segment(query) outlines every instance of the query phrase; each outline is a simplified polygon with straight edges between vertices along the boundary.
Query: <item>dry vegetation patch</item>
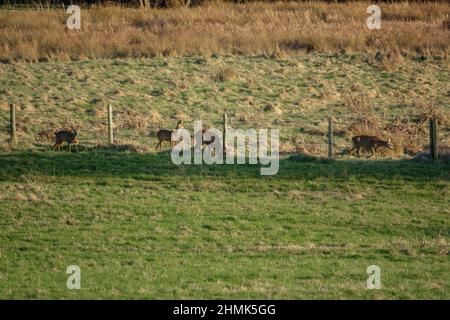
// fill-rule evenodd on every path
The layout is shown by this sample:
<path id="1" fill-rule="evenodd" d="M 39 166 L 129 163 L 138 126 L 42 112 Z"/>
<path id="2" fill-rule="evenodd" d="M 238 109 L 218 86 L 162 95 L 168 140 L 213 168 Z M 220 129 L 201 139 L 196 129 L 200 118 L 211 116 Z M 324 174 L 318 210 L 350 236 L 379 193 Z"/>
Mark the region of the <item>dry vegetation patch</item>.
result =
<path id="1" fill-rule="evenodd" d="M 384 68 L 391 68 L 393 61 L 400 59 L 399 52 L 410 52 L 428 55 L 447 55 L 450 41 L 450 30 L 445 27 L 450 10 L 450 5 L 443 3 L 401 3 L 379 4 L 382 10 L 382 30 L 369 30 L 366 26 L 368 2 L 354 2 L 350 4 L 340 4 L 320 2 L 288 2 L 266 3 L 257 2 L 243 4 L 217 3 L 191 8 L 175 8 L 167 10 L 123 8 L 111 6 L 86 8 L 82 9 L 82 31 L 64 30 L 64 23 L 68 16 L 61 8 L 46 10 L 0 10 L 0 61 L 7 62 L 15 60 L 38 61 L 97 58 L 111 58 L 191 55 L 196 54 L 207 56 L 221 54 L 262 54 L 269 57 L 280 58 L 301 52 L 386 52 L 378 63 Z M 222 72 L 218 73 L 219 80 Z"/>
<path id="2" fill-rule="evenodd" d="M 147 117 L 135 111 L 130 109 L 131 110 L 126 110 L 120 113 L 117 117 L 119 121 L 119 128 L 126 129 L 135 129 L 140 131 L 144 131 L 147 129 L 148 125 Z"/>

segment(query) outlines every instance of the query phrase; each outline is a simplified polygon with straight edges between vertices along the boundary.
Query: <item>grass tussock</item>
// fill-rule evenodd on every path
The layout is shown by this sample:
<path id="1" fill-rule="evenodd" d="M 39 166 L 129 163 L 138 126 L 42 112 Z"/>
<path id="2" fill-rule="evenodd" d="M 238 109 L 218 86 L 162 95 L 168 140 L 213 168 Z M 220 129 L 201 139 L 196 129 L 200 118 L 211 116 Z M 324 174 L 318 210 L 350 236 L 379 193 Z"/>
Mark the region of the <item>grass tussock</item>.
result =
<path id="1" fill-rule="evenodd" d="M 214 75 L 213 77 L 214 81 L 219 82 L 223 82 L 236 79 L 237 75 L 235 70 L 229 67 L 227 67 L 221 66 Z"/>
<path id="2" fill-rule="evenodd" d="M 46 10 L 0 10 L 0 61 L 6 62 L 18 60 L 33 61 L 109 58 L 193 55 L 238 54 L 260 54 L 276 57 L 304 52 L 386 52 L 386 57 L 379 62 L 383 68 L 389 68 L 390 61 L 398 59 L 400 53 L 412 52 L 427 55 L 447 55 L 450 41 L 450 30 L 443 26 L 450 12 L 450 5 L 443 3 L 406 3 L 380 4 L 382 12 L 382 30 L 369 30 L 366 25 L 368 3 L 328 4 L 323 2 L 297 3 L 252 3 L 241 5 L 218 3 L 192 8 L 177 8 L 164 10 L 111 7 L 96 7 L 82 9 L 82 31 L 65 30 L 65 22 L 68 16 L 62 9 Z"/>

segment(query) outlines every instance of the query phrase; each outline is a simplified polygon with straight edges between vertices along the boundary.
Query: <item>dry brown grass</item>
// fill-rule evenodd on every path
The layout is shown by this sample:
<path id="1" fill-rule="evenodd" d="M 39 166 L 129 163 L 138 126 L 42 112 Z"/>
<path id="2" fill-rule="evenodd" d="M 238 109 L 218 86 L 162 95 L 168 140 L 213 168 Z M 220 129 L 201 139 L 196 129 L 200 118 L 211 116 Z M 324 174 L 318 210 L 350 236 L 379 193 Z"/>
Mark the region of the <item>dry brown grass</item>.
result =
<path id="1" fill-rule="evenodd" d="M 302 52 L 394 52 L 393 56 L 383 59 L 378 63 L 385 64 L 392 60 L 400 59 L 399 53 L 413 52 L 428 55 L 447 55 L 450 41 L 450 30 L 441 26 L 450 14 L 450 4 L 414 3 L 379 4 L 382 10 L 382 30 L 368 30 L 365 24 L 368 15 L 366 10 L 369 3 L 329 4 L 320 2 L 306 3 L 253 3 L 242 5 L 219 3 L 193 8 L 183 8 L 163 10 L 110 7 L 97 7 L 82 10 L 82 31 L 70 31 L 65 29 L 65 21 L 68 16 L 63 10 L 0 10 L 0 59 L 5 62 L 13 60 L 42 61 L 53 59 L 63 60 L 72 59 L 131 57 L 142 57 L 165 55 L 257 54 L 280 56 Z"/>
<path id="2" fill-rule="evenodd" d="M 236 71 L 233 69 L 229 67 L 220 66 L 220 67 L 216 72 L 213 77 L 213 80 L 217 82 L 222 82 L 232 80 L 236 78 L 237 76 Z"/>
<path id="3" fill-rule="evenodd" d="M 118 128 L 125 129 L 135 129 L 140 131 L 143 132 L 147 129 L 148 125 L 147 117 L 133 110 L 126 110 L 117 115 L 118 121 L 119 123 Z"/>

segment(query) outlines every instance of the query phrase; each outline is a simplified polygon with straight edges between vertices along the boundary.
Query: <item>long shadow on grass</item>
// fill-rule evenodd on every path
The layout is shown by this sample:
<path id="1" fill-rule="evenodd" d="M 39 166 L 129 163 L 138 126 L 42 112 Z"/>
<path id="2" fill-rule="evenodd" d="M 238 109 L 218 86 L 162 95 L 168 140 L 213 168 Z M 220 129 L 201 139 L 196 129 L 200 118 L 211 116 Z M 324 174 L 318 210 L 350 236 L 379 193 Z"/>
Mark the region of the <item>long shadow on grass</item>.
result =
<path id="1" fill-rule="evenodd" d="M 346 160 L 331 161 L 295 156 L 288 157 L 281 159 L 278 174 L 271 176 L 260 176 L 261 165 L 185 165 L 177 166 L 172 163 L 169 152 L 142 154 L 119 152 L 94 152 L 90 151 L 77 153 L 61 152 L 16 152 L 0 154 L 0 180 L 14 180 L 23 175 L 34 175 L 88 177 L 114 177 L 153 180 L 159 180 L 170 177 L 225 177 L 269 179 L 281 178 L 286 179 L 313 180 L 320 177 L 341 180 L 346 180 L 351 178 L 392 180 L 400 178 L 410 180 L 419 180 L 423 181 L 439 179 L 450 180 L 450 164 L 446 163 L 419 162 L 402 160 L 376 160 L 372 161 L 362 160 Z"/>

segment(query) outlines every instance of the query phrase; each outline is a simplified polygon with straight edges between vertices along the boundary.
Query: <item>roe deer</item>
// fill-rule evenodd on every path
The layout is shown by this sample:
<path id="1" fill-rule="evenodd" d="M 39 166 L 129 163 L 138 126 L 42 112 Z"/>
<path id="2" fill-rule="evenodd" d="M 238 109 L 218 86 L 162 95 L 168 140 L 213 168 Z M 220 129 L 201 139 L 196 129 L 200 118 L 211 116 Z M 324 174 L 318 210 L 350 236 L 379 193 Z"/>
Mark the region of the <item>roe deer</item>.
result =
<path id="1" fill-rule="evenodd" d="M 157 144 L 155 149 L 158 150 L 158 146 L 160 151 L 161 150 L 162 142 L 166 141 L 171 143 L 171 146 L 173 146 L 173 142 L 174 142 L 172 139 L 173 130 L 168 130 L 162 129 L 157 132 L 158 144 Z M 179 120 L 177 124 L 176 129 L 179 129 L 184 128 L 183 123 L 182 125 L 182 120 Z"/>
<path id="2" fill-rule="evenodd" d="M 61 146 L 64 142 L 67 142 L 69 151 L 71 151 L 71 145 L 74 144 L 77 146 L 78 143 L 77 138 L 77 134 L 78 134 L 76 129 L 72 127 L 70 130 L 62 130 L 55 132 L 55 144 L 53 145 L 53 149 L 55 150 L 59 150 Z"/>
<path id="3" fill-rule="evenodd" d="M 382 140 L 376 136 L 361 135 L 357 136 L 352 137 L 353 148 L 349 149 L 348 158 L 356 151 L 359 158 L 360 156 L 360 150 L 362 149 L 372 152 L 367 158 L 369 158 L 375 155 L 376 156 L 377 149 L 380 147 L 385 147 L 390 149 L 394 149 L 390 139 L 386 141 Z"/>

